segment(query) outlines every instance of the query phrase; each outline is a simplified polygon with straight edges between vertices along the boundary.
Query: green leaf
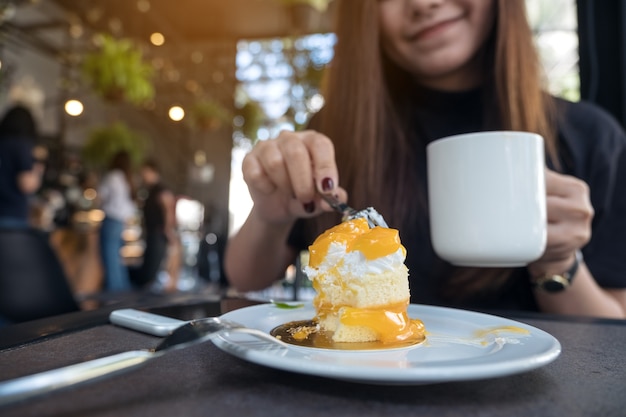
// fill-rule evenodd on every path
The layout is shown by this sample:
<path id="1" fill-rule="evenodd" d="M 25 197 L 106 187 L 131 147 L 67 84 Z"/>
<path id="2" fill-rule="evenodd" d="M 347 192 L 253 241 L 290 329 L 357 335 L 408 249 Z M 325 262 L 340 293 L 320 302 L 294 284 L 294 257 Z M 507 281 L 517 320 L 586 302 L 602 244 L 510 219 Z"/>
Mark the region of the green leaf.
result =
<path id="1" fill-rule="evenodd" d="M 272 300 L 271 299 L 271 303 L 275 305 L 277 308 L 286 309 L 295 309 L 304 307 L 303 303 L 292 304 L 292 303 L 279 302 Z"/>
<path id="2" fill-rule="evenodd" d="M 82 67 L 82 74 L 98 94 L 107 99 L 124 99 L 135 105 L 141 104 L 153 98 L 155 93 L 152 79 L 153 69 L 149 62 L 143 59 L 141 50 L 128 39 L 117 40 L 109 35 L 99 35 L 100 47 L 85 56 Z"/>

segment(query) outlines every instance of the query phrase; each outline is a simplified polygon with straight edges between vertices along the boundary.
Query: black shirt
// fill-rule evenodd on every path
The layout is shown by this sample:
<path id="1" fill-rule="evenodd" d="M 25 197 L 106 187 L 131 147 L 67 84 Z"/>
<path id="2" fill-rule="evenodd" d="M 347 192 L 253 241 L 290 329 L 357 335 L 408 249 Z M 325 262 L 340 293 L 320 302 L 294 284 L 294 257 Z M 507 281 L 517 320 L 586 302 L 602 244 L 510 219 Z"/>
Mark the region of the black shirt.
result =
<path id="1" fill-rule="evenodd" d="M 583 102 L 573 103 L 557 99 L 557 106 L 560 116 L 558 127 L 559 153 L 562 173 L 580 178 L 589 185 L 591 202 L 595 211 L 591 240 L 582 250 L 585 262 L 600 286 L 610 288 L 626 288 L 626 136 L 622 128 L 607 112 L 592 104 Z M 477 295 L 460 301 L 452 301 L 442 296 L 442 287 L 446 285 L 446 279 L 455 272 L 455 267 L 442 260 L 434 253 L 430 239 L 428 219 L 424 219 L 411 231 L 400 231 L 403 244 L 407 250 L 406 264 L 409 270 L 412 302 L 482 309 L 508 309 L 537 310 L 526 268 L 517 268 L 505 284 L 496 291 Z M 416 147 L 418 176 L 423 190 L 426 190 L 426 160 L 425 145 L 431 141 L 451 135 L 486 130 L 490 116 L 483 114 L 482 89 L 463 92 L 420 91 L 420 100 L 413 108 L 414 127 L 421 137 L 426 139 L 425 143 Z M 311 243 L 302 241 L 302 222 L 298 222 L 288 242 L 301 250 Z"/>
<path id="2" fill-rule="evenodd" d="M 6 217 L 26 220 L 28 216 L 28 196 L 21 191 L 18 186 L 18 178 L 19 174 L 32 170 L 34 164 L 32 153 L 33 143 L 28 138 L 12 137 L 2 137 L 0 140 L 0 217 Z"/>
<path id="3" fill-rule="evenodd" d="M 148 195 L 144 203 L 143 212 L 143 221 L 146 234 L 161 234 L 165 233 L 165 214 L 163 205 L 161 201 L 161 195 L 166 189 L 162 184 L 158 183 L 151 186 L 148 190 Z"/>

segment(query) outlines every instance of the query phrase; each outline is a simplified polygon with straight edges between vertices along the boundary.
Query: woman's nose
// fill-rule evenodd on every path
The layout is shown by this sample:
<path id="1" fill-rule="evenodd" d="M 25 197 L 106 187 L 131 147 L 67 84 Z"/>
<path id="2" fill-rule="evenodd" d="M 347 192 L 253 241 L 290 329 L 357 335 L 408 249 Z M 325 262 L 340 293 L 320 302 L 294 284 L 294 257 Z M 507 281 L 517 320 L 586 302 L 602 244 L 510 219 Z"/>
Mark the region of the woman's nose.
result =
<path id="1" fill-rule="evenodd" d="M 426 15 L 430 13 L 440 7 L 446 0 L 405 0 L 405 4 L 406 12 L 415 15 Z"/>

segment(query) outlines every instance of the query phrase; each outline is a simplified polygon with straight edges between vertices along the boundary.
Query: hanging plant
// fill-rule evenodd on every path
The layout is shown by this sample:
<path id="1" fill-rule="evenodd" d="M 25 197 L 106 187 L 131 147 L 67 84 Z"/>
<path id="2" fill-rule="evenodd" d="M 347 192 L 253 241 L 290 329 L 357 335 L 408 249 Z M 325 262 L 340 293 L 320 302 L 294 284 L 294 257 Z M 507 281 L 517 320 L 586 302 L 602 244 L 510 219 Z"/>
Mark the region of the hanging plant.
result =
<path id="1" fill-rule="evenodd" d="M 146 138 L 140 133 L 130 128 L 122 122 L 117 122 L 110 125 L 99 127 L 92 129 L 82 150 L 82 155 L 85 162 L 90 167 L 98 170 L 104 169 L 115 154 L 120 151 L 128 151 L 132 161 L 135 165 L 139 165 L 147 153 L 148 145 Z"/>
<path id="2" fill-rule="evenodd" d="M 141 51 L 128 39 L 116 39 L 106 34 L 98 35 L 99 49 L 86 55 L 83 62 L 82 69 L 83 75 L 98 95 L 109 101 L 119 101 L 124 100 L 135 105 L 139 105 L 154 97 L 154 88 L 152 80 L 153 72 L 152 66 L 143 59 Z"/>
<path id="3" fill-rule="evenodd" d="M 222 104 L 215 100 L 206 98 L 195 102 L 191 108 L 189 120 L 192 126 L 202 130 L 213 131 L 218 129 L 225 123 L 230 123 L 232 120 L 232 115 Z"/>

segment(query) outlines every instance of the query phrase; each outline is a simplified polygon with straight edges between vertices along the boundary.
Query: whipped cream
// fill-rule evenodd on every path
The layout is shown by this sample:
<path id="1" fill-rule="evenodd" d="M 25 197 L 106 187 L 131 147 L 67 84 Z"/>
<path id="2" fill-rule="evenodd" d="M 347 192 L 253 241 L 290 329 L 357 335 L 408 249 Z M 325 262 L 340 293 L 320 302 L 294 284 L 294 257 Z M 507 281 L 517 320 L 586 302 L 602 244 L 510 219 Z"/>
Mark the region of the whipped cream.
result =
<path id="1" fill-rule="evenodd" d="M 323 261 L 317 268 L 305 267 L 304 272 L 311 280 L 319 275 L 327 274 L 330 270 L 335 270 L 342 276 L 348 276 L 359 277 L 368 274 L 379 274 L 402 267 L 404 265 L 405 255 L 403 248 L 401 247 L 395 252 L 389 255 L 370 260 L 366 259 L 363 253 L 359 251 L 354 251 L 346 252 L 346 245 L 342 243 L 332 242 L 329 246 L 328 251 Z"/>

